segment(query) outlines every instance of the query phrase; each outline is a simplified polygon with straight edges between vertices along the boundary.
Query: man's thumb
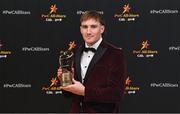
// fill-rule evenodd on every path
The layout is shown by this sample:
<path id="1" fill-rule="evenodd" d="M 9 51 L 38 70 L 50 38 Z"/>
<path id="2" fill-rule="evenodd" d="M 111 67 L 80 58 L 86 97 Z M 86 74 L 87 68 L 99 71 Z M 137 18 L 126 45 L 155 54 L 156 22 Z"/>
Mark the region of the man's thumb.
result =
<path id="1" fill-rule="evenodd" d="M 78 81 L 77 82 L 74 78 L 72 79 L 73 83 L 77 83 Z"/>

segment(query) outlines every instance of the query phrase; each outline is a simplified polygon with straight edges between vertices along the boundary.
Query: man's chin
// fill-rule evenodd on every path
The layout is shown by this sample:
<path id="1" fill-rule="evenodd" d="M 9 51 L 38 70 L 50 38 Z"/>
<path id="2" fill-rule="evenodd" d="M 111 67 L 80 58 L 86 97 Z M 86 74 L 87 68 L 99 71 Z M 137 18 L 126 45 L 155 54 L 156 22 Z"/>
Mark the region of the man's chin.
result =
<path id="1" fill-rule="evenodd" d="M 95 43 L 93 42 L 87 41 L 85 42 L 89 45 L 93 45 Z"/>

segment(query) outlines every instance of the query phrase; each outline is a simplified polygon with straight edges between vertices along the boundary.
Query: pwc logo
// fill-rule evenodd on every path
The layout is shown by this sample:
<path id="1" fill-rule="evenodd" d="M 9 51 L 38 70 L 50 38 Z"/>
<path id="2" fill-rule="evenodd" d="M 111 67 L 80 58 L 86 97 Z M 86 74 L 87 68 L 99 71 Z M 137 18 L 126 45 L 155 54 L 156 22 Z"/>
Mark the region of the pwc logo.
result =
<path id="1" fill-rule="evenodd" d="M 54 77 L 50 80 L 51 82 L 49 86 L 44 86 L 42 87 L 42 91 L 45 91 L 46 94 L 62 94 L 62 92 L 60 88 L 60 82 L 58 78 L 56 77 L 58 76 Z"/>
<path id="2" fill-rule="evenodd" d="M 129 13 L 130 9 L 131 9 L 128 3 L 126 6 L 125 4 L 123 8 L 124 10 L 122 14 Z"/>
<path id="3" fill-rule="evenodd" d="M 0 39 L 0 59 L 3 58 L 7 58 L 10 54 L 11 56 L 11 51 L 2 49 L 4 45 Z"/>
<path id="4" fill-rule="evenodd" d="M 56 7 L 56 3 L 55 5 L 51 5 L 50 10 L 50 14 L 55 13 L 56 13 L 56 12 L 58 8 Z"/>
<path id="5" fill-rule="evenodd" d="M 130 86 L 131 82 L 132 82 L 129 77 L 128 77 L 125 82 L 126 87 L 127 86 Z"/>
<path id="6" fill-rule="evenodd" d="M 135 21 L 140 15 L 137 13 L 135 13 L 131 12 L 132 9 L 129 4 L 125 4 L 122 8 L 122 11 L 120 13 L 116 13 L 114 14 L 114 18 L 117 18 L 119 22 L 120 21 L 127 21 L 127 22 L 131 21 Z"/>
<path id="7" fill-rule="evenodd" d="M 148 49 L 149 45 L 147 40 L 145 41 L 143 41 L 142 44 L 141 50 L 146 49 Z"/>
<path id="8" fill-rule="evenodd" d="M 50 11 L 44 14 L 41 14 L 41 17 L 44 21 L 49 22 L 60 22 L 64 20 L 67 16 L 63 14 L 61 14 L 58 12 L 58 8 L 56 4 L 54 4 L 50 6 L 49 10 Z"/>
<path id="9" fill-rule="evenodd" d="M 134 84 L 132 84 L 132 79 L 131 81 L 130 77 L 127 77 L 126 81 L 125 82 L 125 94 L 136 94 L 138 90 L 139 92 L 140 88 L 139 86 L 134 86 Z"/>
<path id="10" fill-rule="evenodd" d="M 158 52 L 157 50 L 151 50 L 150 47 L 150 43 L 149 45 L 148 40 L 144 40 L 146 41 L 142 41 L 141 46 L 142 47 L 138 50 L 133 50 L 132 54 L 133 53 L 135 56 L 136 54 L 136 57 L 140 58 L 144 58 L 144 57 L 148 58 L 152 58 L 159 53 Z"/>

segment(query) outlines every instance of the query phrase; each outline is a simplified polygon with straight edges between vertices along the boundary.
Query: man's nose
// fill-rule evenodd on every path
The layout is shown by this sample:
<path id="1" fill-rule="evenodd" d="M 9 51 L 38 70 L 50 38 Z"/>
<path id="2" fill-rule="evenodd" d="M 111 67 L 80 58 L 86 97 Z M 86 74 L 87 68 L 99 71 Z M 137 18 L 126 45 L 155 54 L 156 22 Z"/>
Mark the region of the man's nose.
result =
<path id="1" fill-rule="evenodd" d="M 91 32 L 91 28 L 89 26 L 87 29 L 87 33 L 90 34 Z"/>

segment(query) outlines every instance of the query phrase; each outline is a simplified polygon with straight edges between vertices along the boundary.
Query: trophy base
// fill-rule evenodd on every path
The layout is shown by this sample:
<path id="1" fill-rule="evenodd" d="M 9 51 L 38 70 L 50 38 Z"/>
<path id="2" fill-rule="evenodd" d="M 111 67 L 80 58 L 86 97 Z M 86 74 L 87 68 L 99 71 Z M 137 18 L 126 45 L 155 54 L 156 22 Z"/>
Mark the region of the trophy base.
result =
<path id="1" fill-rule="evenodd" d="M 65 83 L 61 84 L 61 86 L 67 86 L 73 84 L 71 83 Z"/>

